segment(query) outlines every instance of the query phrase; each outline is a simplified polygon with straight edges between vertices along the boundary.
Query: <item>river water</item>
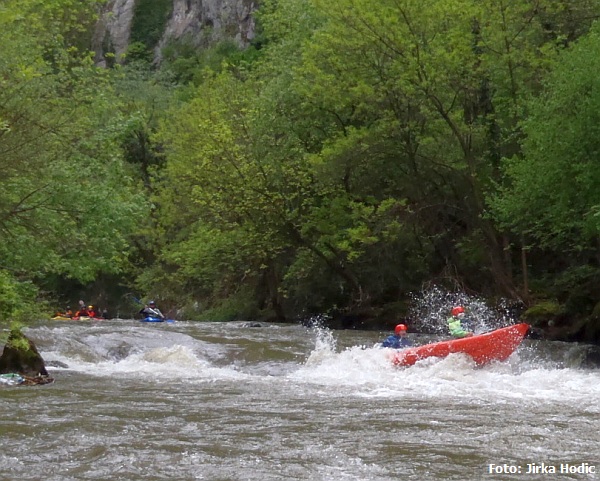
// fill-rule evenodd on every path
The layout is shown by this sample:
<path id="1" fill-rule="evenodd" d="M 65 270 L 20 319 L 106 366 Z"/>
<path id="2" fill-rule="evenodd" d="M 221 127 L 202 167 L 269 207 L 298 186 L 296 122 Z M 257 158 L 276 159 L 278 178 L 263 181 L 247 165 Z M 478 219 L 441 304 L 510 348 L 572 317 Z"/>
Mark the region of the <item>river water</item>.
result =
<path id="1" fill-rule="evenodd" d="M 539 480 L 600 479 L 600 370 L 579 368 L 578 360 L 585 346 L 528 340 L 505 362 L 476 369 L 462 354 L 441 360 L 429 359 L 409 368 L 392 368 L 386 350 L 372 347 L 388 332 L 340 331 L 281 324 L 248 327 L 243 323 L 142 323 L 132 320 L 114 320 L 92 323 L 47 321 L 27 328 L 25 332 L 35 342 L 55 383 L 42 386 L 0 387 L 0 479 L 5 480 L 286 480 Z M 416 343 L 426 343 L 431 337 L 412 335 Z"/>

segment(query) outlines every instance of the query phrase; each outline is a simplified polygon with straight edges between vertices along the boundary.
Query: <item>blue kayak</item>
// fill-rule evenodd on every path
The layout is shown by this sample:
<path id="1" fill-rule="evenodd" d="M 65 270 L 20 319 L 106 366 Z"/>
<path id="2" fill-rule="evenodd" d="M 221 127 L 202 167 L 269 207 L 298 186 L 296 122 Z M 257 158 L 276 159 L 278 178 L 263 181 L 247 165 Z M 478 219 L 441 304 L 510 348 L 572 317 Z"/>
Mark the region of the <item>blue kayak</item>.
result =
<path id="1" fill-rule="evenodd" d="M 155 317 L 149 316 L 140 320 L 140 322 L 163 322 L 166 320 L 164 319 L 159 317 Z"/>

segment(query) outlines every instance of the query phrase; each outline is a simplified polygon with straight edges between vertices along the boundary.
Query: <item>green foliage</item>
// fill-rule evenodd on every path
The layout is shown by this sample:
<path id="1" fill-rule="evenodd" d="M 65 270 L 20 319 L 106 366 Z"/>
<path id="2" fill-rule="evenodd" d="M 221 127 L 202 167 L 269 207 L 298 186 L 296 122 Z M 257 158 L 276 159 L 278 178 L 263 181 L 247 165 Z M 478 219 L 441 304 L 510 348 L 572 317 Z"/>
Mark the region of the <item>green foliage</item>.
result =
<path id="1" fill-rule="evenodd" d="M 45 48 L 46 60 L 50 61 L 54 55 L 63 55 L 62 49 L 84 51 L 88 49 L 90 37 L 94 29 L 99 7 L 103 4 L 103 0 L 91 0 L 83 2 L 76 0 L 4 0 L 0 14 L 0 24 L 3 25 L 5 34 L 12 32 L 18 35 L 27 35 L 30 40 L 22 45 L 34 43 Z"/>
<path id="2" fill-rule="evenodd" d="M 223 73 L 202 87 L 202 97 L 177 110 L 164 123 L 158 139 L 167 145 L 168 163 L 164 172 L 157 201 L 162 208 L 160 217 L 161 229 L 170 240 L 170 246 L 164 250 L 164 259 L 181 267 L 181 275 L 188 275 L 210 287 L 203 292 L 231 292 L 236 283 L 251 271 L 255 273 L 248 278 L 254 278 L 269 257 L 276 254 L 279 247 L 277 228 L 273 218 L 281 201 L 271 190 L 263 170 L 275 168 L 255 156 L 252 143 L 243 127 L 245 121 L 240 112 L 252 112 L 245 88 L 229 75 Z"/>
<path id="3" fill-rule="evenodd" d="M 146 202 L 136 190 L 123 161 L 118 140 L 123 121 L 118 114 L 118 100 L 113 93 L 108 72 L 95 68 L 88 53 L 81 53 L 68 42 L 63 29 L 75 28 L 80 11 L 73 1 L 25 2 L 13 5 L 11 12 L 31 13 L 31 22 L 24 26 L 19 15 L 0 15 L 0 40 L 4 44 L 0 56 L 0 77 L 3 83 L 0 93 L 0 115 L 5 127 L 0 133 L 0 155 L 2 159 L 0 182 L 0 231 L 6 241 L 0 247 L 0 265 L 6 266 L 18 281 L 13 287 L 11 300 L 3 315 L 20 317 L 14 302 L 35 301 L 36 289 L 20 279 L 35 279 L 42 283 L 46 276 L 58 275 L 89 283 L 101 272 L 119 273 L 129 268 L 130 239 L 146 209 Z M 24 303 L 24 316 L 39 317 L 37 311 Z"/>
<path id="4" fill-rule="evenodd" d="M 256 298 L 254 290 L 246 288 L 232 294 L 225 298 L 220 299 L 214 306 L 207 309 L 196 315 L 195 318 L 200 321 L 224 322 L 229 321 L 238 321 L 252 319 L 256 317 L 257 313 L 256 302 Z"/>
<path id="5" fill-rule="evenodd" d="M 30 343 L 26 336 L 22 333 L 22 326 L 17 324 L 13 323 L 10 329 L 10 333 L 8 339 L 8 345 L 12 348 L 26 353 L 30 352 L 33 356 L 34 353 L 30 349 Z"/>
<path id="6" fill-rule="evenodd" d="M 548 80 L 545 95 L 531 101 L 531 116 L 522 124 L 526 137 L 523 142 L 524 156 L 515 157 L 506 162 L 506 171 L 512 182 L 495 201 L 498 217 L 508 226 L 542 247 L 572 251 L 581 251 L 595 245 L 599 230 L 600 194 L 597 188 L 600 178 L 600 171 L 593 160 L 600 154 L 599 129 L 600 96 L 596 92 L 600 86 L 598 78 L 592 73 L 599 67 L 600 37 L 596 29 L 562 54 L 555 70 Z"/>
<path id="7" fill-rule="evenodd" d="M 146 46 L 143 42 L 137 41 L 129 44 L 127 50 L 125 57 L 125 62 L 126 64 L 139 62 L 142 65 L 150 66 L 153 60 L 153 53 L 151 49 Z"/>
<path id="8" fill-rule="evenodd" d="M 18 318 L 38 295 L 31 278 L 43 286 L 90 282 L 101 277 L 135 274 L 137 288 L 160 299 L 168 307 L 183 307 L 190 318 L 221 320 L 262 315 L 280 317 L 389 303 L 417 289 L 432 276 L 453 272 L 460 283 L 481 290 L 516 292 L 512 272 L 519 267 L 512 246 L 518 242 L 531 249 L 531 285 L 569 305 L 580 301 L 568 291 L 579 290 L 592 303 L 600 256 L 596 245 L 600 223 L 599 171 L 593 162 L 598 153 L 600 41 L 596 28 L 587 34 L 591 20 L 600 13 L 598 1 L 554 0 L 499 2 L 491 0 L 336 0 L 265 0 L 256 14 L 261 33 L 250 48 L 241 49 L 230 39 L 205 49 L 206 38 L 186 38 L 165 46 L 159 72 L 151 62 L 172 7 L 170 0 L 137 1 L 127 63 L 110 70 L 97 69 L 80 46 L 94 20 L 96 3 L 71 0 L 7 0 L 0 9 L 0 232 L 7 241 L 0 244 L 0 318 Z"/>
<path id="9" fill-rule="evenodd" d="M 523 313 L 522 318 L 525 322 L 529 322 L 533 324 L 542 324 L 547 322 L 563 312 L 561 305 L 555 301 L 547 300 L 546 301 L 542 301 L 535 304 Z"/>
<path id="10" fill-rule="evenodd" d="M 226 44 L 199 55 L 192 43 L 171 44 L 163 53 L 177 80 L 198 85 L 163 124 L 155 141 L 165 146 L 166 167 L 155 180 L 160 217 L 160 259 L 180 285 L 210 308 L 241 292 L 255 291 L 257 310 L 265 304 L 293 313 L 348 307 L 355 303 L 386 302 L 417 288 L 435 269 L 457 271 L 479 287 L 502 281 L 509 292 L 510 269 L 498 231 L 488 215 L 485 196 L 506 182 L 499 159 L 519 152 L 520 122 L 528 112 L 524 101 L 540 89 L 540 80 L 553 65 L 566 24 L 559 22 L 564 2 L 545 0 L 535 8 L 525 0 L 508 5 L 464 0 L 406 2 L 347 0 L 339 2 L 282 0 L 264 2 L 257 14 L 265 40 L 258 60 L 247 70 L 220 69 L 236 55 Z"/>
<path id="11" fill-rule="evenodd" d="M 211 46 L 205 47 L 200 47 L 189 36 L 175 41 L 171 41 L 162 49 L 163 61 L 161 67 L 163 71 L 171 73 L 176 81 L 181 84 L 193 83 L 195 85 L 201 84 L 206 76 L 211 74 L 207 72 L 219 73 L 225 68 L 232 70 L 243 69 L 258 61 L 261 53 L 254 43 L 247 48 L 241 48 L 232 40 L 223 40 Z"/>
<path id="12" fill-rule="evenodd" d="M 172 0 L 137 0 L 135 3 L 135 9 L 131 27 L 130 42 L 133 43 L 140 42 L 150 50 L 156 47 L 162 36 L 172 11 Z"/>
<path id="13" fill-rule="evenodd" d="M 27 320 L 40 315 L 43 307 L 34 302 L 37 296 L 37 289 L 30 281 L 20 281 L 16 279 L 5 270 L 0 270 L 0 323 L 11 321 L 13 322 Z"/>

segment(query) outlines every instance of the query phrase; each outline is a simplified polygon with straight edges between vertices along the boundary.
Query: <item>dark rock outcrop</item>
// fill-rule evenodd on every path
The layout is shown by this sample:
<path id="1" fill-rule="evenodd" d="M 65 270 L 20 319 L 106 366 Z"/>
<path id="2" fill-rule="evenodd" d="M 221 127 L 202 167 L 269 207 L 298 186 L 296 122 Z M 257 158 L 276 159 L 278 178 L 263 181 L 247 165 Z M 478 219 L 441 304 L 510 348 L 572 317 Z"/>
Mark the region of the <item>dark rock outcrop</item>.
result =
<path id="1" fill-rule="evenodd" d="M 264 327 L 262 326 L 264 325 L 259 322 L 251 321 L 249 322 L 244 322 L 246 323 L 242 324 L 242 327 L 247 328 L 251 328 Z"/>
<path id="2" fill-rule="evenodd" d="M 22 376 L 25 380 L 25 384 L 43 384 L 54 381 L 48 375 L 45 364 L 34 343 L 28 338 L 18 329 L 13 329 L 10 334 L 1 356 L 0 357 L 0 374 L 16 373 Z"/>

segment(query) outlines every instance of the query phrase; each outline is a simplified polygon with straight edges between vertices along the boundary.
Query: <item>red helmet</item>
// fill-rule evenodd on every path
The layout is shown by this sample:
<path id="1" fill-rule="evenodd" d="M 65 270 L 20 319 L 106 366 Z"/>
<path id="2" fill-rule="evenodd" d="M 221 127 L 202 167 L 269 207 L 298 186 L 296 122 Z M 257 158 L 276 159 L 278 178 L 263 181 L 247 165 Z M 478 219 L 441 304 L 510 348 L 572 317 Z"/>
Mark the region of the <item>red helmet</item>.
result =
<path id="1" fill-rule="evenodd" d="M 407 329 L 406 325 L 402 324 L 397 324 L 395 328 L 395 334 L 399 334 L 401 332 L 406 332 L 407 330 Z"/>
<path id="2" fill-rule="evenodd" d="M 451 314 L 453 316 L 457 316 L 457 315 L 465 312 L 464 308 L 461 306 L 457 306 L 452 309 Z"/>

